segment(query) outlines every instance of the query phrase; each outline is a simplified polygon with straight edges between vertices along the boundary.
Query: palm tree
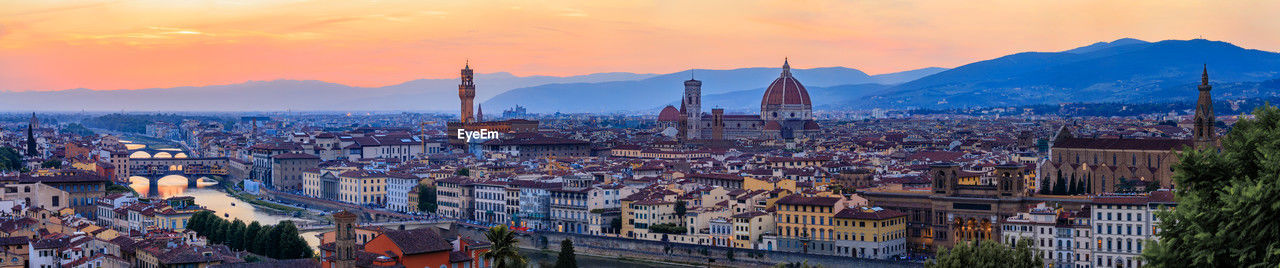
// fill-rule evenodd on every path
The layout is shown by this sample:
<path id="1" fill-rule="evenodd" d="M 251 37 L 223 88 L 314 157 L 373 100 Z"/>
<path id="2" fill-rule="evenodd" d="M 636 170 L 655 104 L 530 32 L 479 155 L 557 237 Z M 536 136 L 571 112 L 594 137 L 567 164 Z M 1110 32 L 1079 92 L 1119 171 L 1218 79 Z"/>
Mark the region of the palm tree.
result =
<path id="1" fill-rule="evenodd" d="M 515 236 L 515 233 L 505 225 L 499 225 L 489 229 L 485 234 L 486 238 L 490 241 L 491 247 L 488 251 L 482 254 L 482 258 L 489 259 L 494 268 L 526 267 L 527 260 L 519 254 L 517 245 L 518 241 Z"/>

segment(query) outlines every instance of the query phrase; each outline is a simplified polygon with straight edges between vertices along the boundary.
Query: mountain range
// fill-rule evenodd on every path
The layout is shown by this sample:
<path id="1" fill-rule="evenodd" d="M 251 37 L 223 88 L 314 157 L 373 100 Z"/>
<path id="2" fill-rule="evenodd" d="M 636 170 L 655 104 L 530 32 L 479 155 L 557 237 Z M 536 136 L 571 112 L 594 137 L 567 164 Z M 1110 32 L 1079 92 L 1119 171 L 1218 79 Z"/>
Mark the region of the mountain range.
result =
<path id="1" fill-rule="evenodd" d="M 1055 52 L 1022 52 L 947 69 L 934 67 L 872 76 L 854 68 L 832 67 L 792 70 L 809 91 L 816 109 L 917 108 L 955 108 L 1091 102 L 1144 102 L 1194 100 L 1201 72 L 1207 66 L 1216 99 L 1226 99 L 1277 96 L 1280 92 L 1280 53 L 1242 48 L 1226 42 L 1203 40 L 1169 40 L 1153 42 L 1127 38 Z M 150 111 L 279 111 L 284 110 L 457 112 L 456 79 L 421 79 L 384 87 L 357 87 L 312 80 L 255 81 L 226 85 L 125 90 L 99 90 L 79 89 L 31 92 L 0 92 L 0 110 L 21 111 L 41 110 Z M 756 112 L 765 87 L 780 74 L 778 66 L 721 70 L 697 69 L 665 74 L 601 73 L 567 77 L 537 76 L 520 77 L 507 73 L 477 74 L 477 99 L 491 114 L 520 104 L 535 113 L 568 112 L 654 112 L 666 105 L 677 105 L 684 81 L 693 78 L 703 81 L 704 111 L 717 106 L 733 112 Z"/>
<path id="2" fill-rule="evenodd" d="M 1111 42 L 1100 43 L 1061 52 L 1033 52 L 1019 53 L 964 65 L 892 87 L 873 97 L 853 100 L 844 104 L 850 107 L 925 108 L 983 107 L 1013 105 L 1079 102 L 1145 102 L 1195 99 L 1202 72 L 1207 69 L 1212 85 L 1223 84 L 1212 92 L 1215 98 L 1254 97 L 1276 93 L 1256 87 L 1263 81 L 1280 78 L 1280 53 L 1242 48 L 1229 43 L 1199 39 L 1150 42 L 1133 39 L 1122 39 Z"/>

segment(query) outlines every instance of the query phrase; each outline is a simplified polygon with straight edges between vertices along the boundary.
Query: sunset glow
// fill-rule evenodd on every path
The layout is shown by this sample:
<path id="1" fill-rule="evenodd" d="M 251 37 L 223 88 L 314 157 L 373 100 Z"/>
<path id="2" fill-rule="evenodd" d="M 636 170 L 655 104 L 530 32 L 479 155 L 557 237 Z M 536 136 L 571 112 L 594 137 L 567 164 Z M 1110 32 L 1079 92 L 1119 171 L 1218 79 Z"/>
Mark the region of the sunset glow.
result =
<path id="1" fill-rule="evenodd" d="M 1246 48 L 1280 51 L 1280 1 L 822 1 L 413 1 L 161 1 L 4 1 L 0 6 L 0 90 L 129 89 L 237 83 L 249 80 L 312 79 L 358 86 L 384 86 L 414 79 L 455 77 L 465 59 L 480 73 L 509 72 L 518 75 L 574 75 L 601 72 L 667 73 L 692 68 L 776 67 L 787 56 L 797 68 L 845 66 L 875 74 L 934 66 L 948 67 L 1020 51 L 1054 51 L 1127 37 L 1151 41 L 1199 38 L 1228 41 Z"/>

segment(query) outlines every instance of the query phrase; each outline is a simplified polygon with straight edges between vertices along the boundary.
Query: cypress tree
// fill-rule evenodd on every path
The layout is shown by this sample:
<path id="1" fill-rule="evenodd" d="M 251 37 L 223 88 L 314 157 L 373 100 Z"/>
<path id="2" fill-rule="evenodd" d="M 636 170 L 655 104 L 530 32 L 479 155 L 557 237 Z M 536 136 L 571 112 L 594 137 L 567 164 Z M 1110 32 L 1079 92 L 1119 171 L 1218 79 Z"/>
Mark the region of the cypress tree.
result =
<path id="1" fill-rule="evenodd" d="M 271 225 L 266 225 L 261 228 L 255 238 L 254 247 L 253 253 L 265 256 L 269 256 L 269 252 L 272 247 L 272 244 L 270 238 L 270 234 L 274 231 L 271 229 L 275 228 Z"/>
<path id="2" fill-rule="evenodd" d="M 568 239 L 563 239 L 561 245 L 561 247 L 558 258 L 555 264 L 555 268 L 577 268 L 578 266 L 576 261 L 576 257 L 573 246 L 572 241 Z"/>
<path id="3" fill-rule="evenodd" d="M 251 252 L 255 252 L 256 239 L 255 239 L 262 227 L 258 221 L 254 221 L 248 225 L 244 231 L 241 238 L 242 248 L 243 250 Z"/>
<path id="4" fill-rule="evenodd" d="M 203 220 L 205 215 L 205 211 L 201 211 L 194 214 L 188 220 L 186 228 L 197 233 L 199 235 L 203 235 L 202 224 L 203 226 Z"/>
<path id="5" fill-rule="evenodd" d="M 227 236 L 226 240 L 228 241 L 227 245 L 233 249 L 243 249 L 244 245 L 243 239 L 246 226 L 244 222 L 239 219 L 235 219 L 230 226 Z"/>
<path id="6" fill-rule="evenodd" d="M 222 243 L 222 230 L 224 230 L 223 225 L 221 220 L 215 219 L 208 225 L 208 233 L 207 237 L 210 242 L 215 243 Z"/>
<path id="7" fill-rule="evenodd" d="M 301 245 L 298 243 L 301 239 L 293 222 L 286 220 L 275 226 L 275 232 L 273 236 L 278 235 L 279 238 L 272 240 L 281 242 L 277 254 L 275 258 L 286 259 L 301 258 L 305 250 L 298 246 L 305 247 L 305 241 L 301 241 Z"/>

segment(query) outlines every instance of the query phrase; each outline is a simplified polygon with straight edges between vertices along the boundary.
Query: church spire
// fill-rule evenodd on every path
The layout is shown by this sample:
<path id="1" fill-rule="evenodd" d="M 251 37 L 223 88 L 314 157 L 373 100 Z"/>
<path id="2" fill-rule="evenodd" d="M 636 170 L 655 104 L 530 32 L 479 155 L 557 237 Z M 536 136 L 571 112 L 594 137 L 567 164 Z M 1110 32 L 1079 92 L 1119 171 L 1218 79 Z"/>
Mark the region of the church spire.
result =
<path id="1" fill-rule="evenodd" d="M 1207 85 L 1209 84 L 1209 80 L 1207 72 L 1207 64 L 1205 64 L 1204 67 L 1202 74 L 1202 84 L 1200 85 Z"/>
<path id="2" fill-rule="evenodd" d="M 1216 119 L 1211 94 L 1212 87 L 1209 83 L 1206 64 L 1202 74 L 1202 84 L 1198 86 L 1199 96 L 1194 117 L 1193 138 L 1194 145 L 1198 148 L 1214 147 L 1218 146 L 1216 134 Z"/>

